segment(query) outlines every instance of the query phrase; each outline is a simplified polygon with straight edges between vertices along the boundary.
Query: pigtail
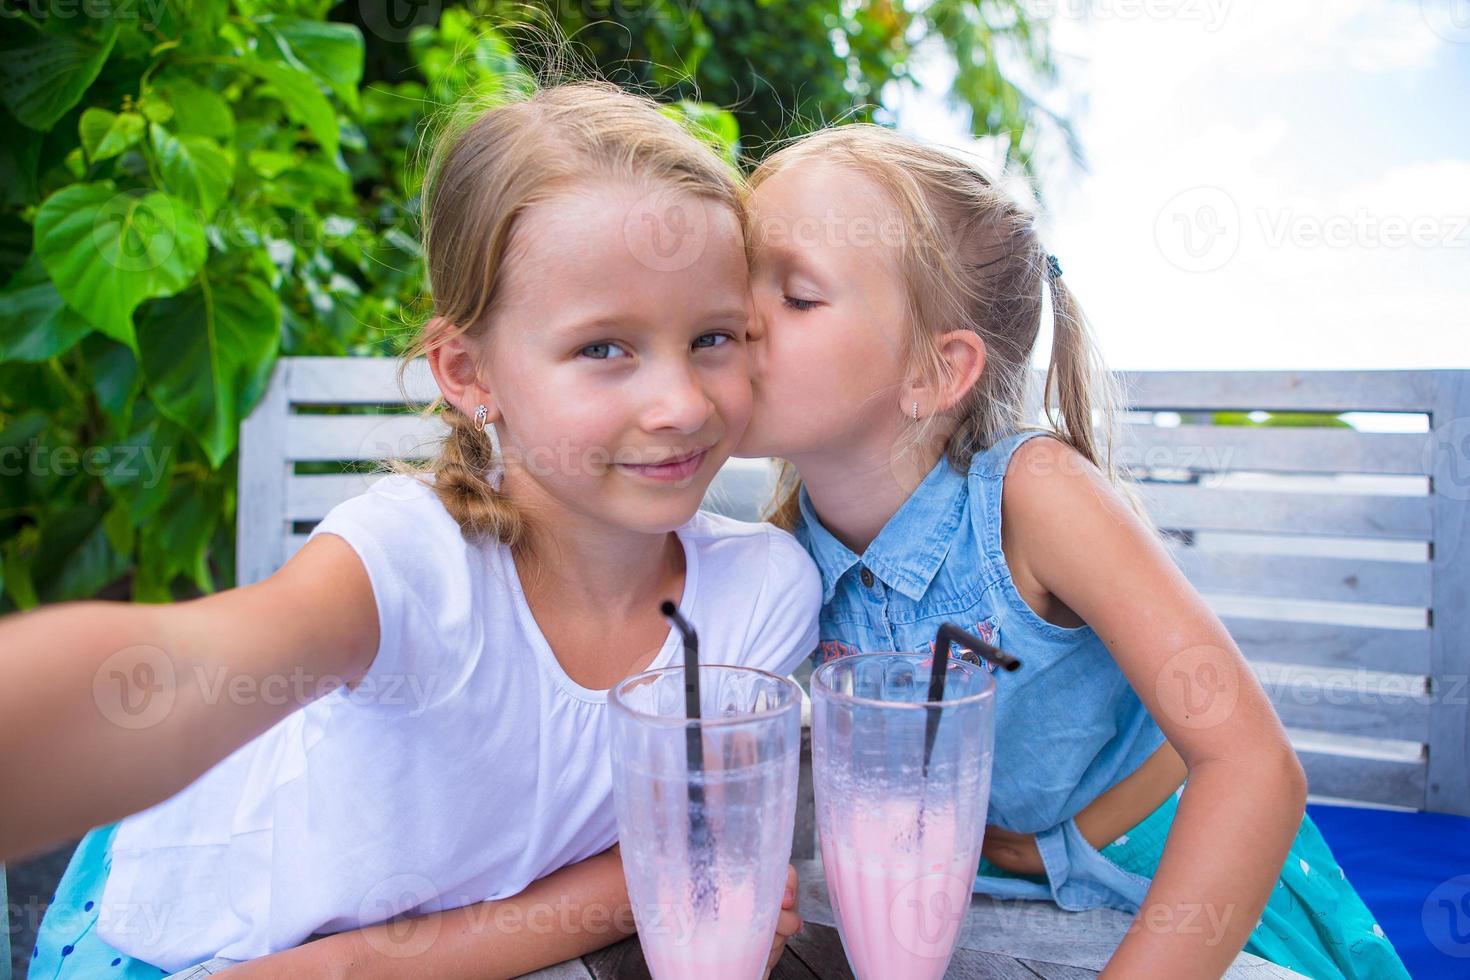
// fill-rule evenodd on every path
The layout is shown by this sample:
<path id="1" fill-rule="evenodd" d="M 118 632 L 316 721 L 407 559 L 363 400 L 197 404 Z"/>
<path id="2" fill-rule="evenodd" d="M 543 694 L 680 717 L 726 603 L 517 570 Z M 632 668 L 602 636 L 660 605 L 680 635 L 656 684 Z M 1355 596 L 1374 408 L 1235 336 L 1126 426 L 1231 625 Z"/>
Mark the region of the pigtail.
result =
<path id="1" fill-rule="evenodd" d="M 1113 463 L 1113 437 L 1119 401 L 1113 376 L 1103 365 L 1089 326 L 1077 300 L 1061 279 L 1060 270 L 1048 255 L 1048 268 L 1043 274 L 1048 284 L 1053 316 L 1052 352 L 1044 387 L 1044 406 L 1050 427 L 1080 454 L 1095 465 L 1111 479 L 1116 478 Z"/>
<path id="2" fill-rule="evenodd" d="M 478 431 L 470 421 L 452 407 L 441 416 L 448 422 L 450 430 L 433 465 L 434 491 L 466 535 L 491 537 L 513 548 L 523 543 L 526 535 L 527 519 L 525 513 L 494 486 L 489 475 L 497 463 L 493 445 L 487 432 Z"/>

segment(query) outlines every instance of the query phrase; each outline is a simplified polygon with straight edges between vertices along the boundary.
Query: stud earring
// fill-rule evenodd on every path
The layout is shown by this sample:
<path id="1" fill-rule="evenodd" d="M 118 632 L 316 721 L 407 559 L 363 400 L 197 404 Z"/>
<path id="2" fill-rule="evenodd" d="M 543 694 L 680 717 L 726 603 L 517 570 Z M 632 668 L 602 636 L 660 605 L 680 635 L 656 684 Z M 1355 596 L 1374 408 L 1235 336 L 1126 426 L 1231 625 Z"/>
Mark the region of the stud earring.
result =
<path id="1" fill-rule="evenodd" d="M 488 415 L 488 410 L 484 404 L 479 404 L 474 413 L 474 423 L 477 430 L 483 432 L 486 426 L 486 422 Z"/>

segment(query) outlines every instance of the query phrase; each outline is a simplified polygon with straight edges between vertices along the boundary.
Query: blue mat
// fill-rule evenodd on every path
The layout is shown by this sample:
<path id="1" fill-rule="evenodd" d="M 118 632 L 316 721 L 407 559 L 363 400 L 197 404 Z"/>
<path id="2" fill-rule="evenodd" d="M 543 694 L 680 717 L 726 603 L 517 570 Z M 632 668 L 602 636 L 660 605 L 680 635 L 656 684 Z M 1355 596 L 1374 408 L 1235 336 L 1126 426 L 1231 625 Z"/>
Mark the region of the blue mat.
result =
<path id="1" fill-rule="evenodd" d="M 1470 818 L 1430 813 L 1414 813 L 1314 804 L 1307 809 L 1347 876 L 1374 915 L 1416 980 L 1470 977 Z"/>

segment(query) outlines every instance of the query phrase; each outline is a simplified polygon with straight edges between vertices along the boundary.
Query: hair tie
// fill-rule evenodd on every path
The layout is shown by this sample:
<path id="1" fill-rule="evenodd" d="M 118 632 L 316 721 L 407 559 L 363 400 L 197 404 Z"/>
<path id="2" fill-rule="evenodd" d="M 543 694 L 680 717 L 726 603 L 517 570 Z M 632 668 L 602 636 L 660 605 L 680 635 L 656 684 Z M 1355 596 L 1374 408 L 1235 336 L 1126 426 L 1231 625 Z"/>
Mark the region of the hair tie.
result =
<path id="1" fill-rule="evenodd" d="M 1053 280 L 1058 279 L 1062 276 L 1062 269 L 1055 255 L 1047 254 L 1046 259 L 1049 278 Z"/>

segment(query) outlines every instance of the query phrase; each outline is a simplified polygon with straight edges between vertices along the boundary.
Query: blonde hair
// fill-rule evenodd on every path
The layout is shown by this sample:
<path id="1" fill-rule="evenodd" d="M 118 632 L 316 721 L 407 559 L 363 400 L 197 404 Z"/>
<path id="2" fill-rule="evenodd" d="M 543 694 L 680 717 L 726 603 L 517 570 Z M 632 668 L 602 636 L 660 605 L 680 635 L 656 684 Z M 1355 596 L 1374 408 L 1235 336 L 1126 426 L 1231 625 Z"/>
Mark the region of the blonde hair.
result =
<path id="1" fill-rule="evenodd" d="M 966 473 L 974 456 L 1007 435 L 1038 427 L 1028 415 L 1031 359 L 1041 324 L 1043 290 L 1049 290 L 1054 321 L 1052 351 L 1042 399 L 1050 430 L 1115 481 L 1110 434 L 1117 400 L 1112 377 L 1103 369 L 1080 306 L 1059 276 L 1050 274 L 1048 254 L 1041 244 L 1035 217 L 973 165 L 960 158 L 872 124 L 848 124 L 807 134 L 770 156 L 751 174 L 751 188 L 798 162 L 816 160 L 859 174 L 879 185 L 896 209 L 903 229 L 897 262 L 907 288 L 910 363 L 931 383 L 942 383 L 949 369 L 935 341 L 938 334 L 955 329 L 971 329 L 985 342 L 986 360 L 980 379 L 947 414 L 955 423 L 945 453 L 956 470 Z M 783 462 L 767 519 L 790 530 L 799 519 L 799 480 L 792 465 Z M 927 442 L 940 420 L 930 417 L 911 427 L 912 442 Z M 1104 436 L 1100 442 L 1092 423 L 1094 410 L 1102 412 Z"/>
<path id="2" fill-rule="evenodd" d="M 399 385 L 410 362 L 456 335 L 483 340 L 501 296 L 506 254 L 521 214 L 572 186 L 599 179 L 631 180 L 683 191 L 727 205 L 744 222 L 744 189 L 733 170 L 707 145 L 684 129 L 650 98 L 632 94 L 604 81 L 584 81 L 530 89 L 485 110 L 458 108 L 435 141 L 425 174 L 422 209 L 423 244 L 432 299 L 430 318 L 440 317 L 449 327 L 431 332 L 426 321 L 399 364 Z M 490 438 L 440 395 L 421 412 L 426 417 L 439 413 L 450 429 L 425 467 L 397 460 L 389 465 L 394 472 L 433 477 L 432 488 L 468 538 L 490 535 L 512 547 L 524 542 L 529 516 L 490 482 L 490 471 L 498 463 Z"/>

